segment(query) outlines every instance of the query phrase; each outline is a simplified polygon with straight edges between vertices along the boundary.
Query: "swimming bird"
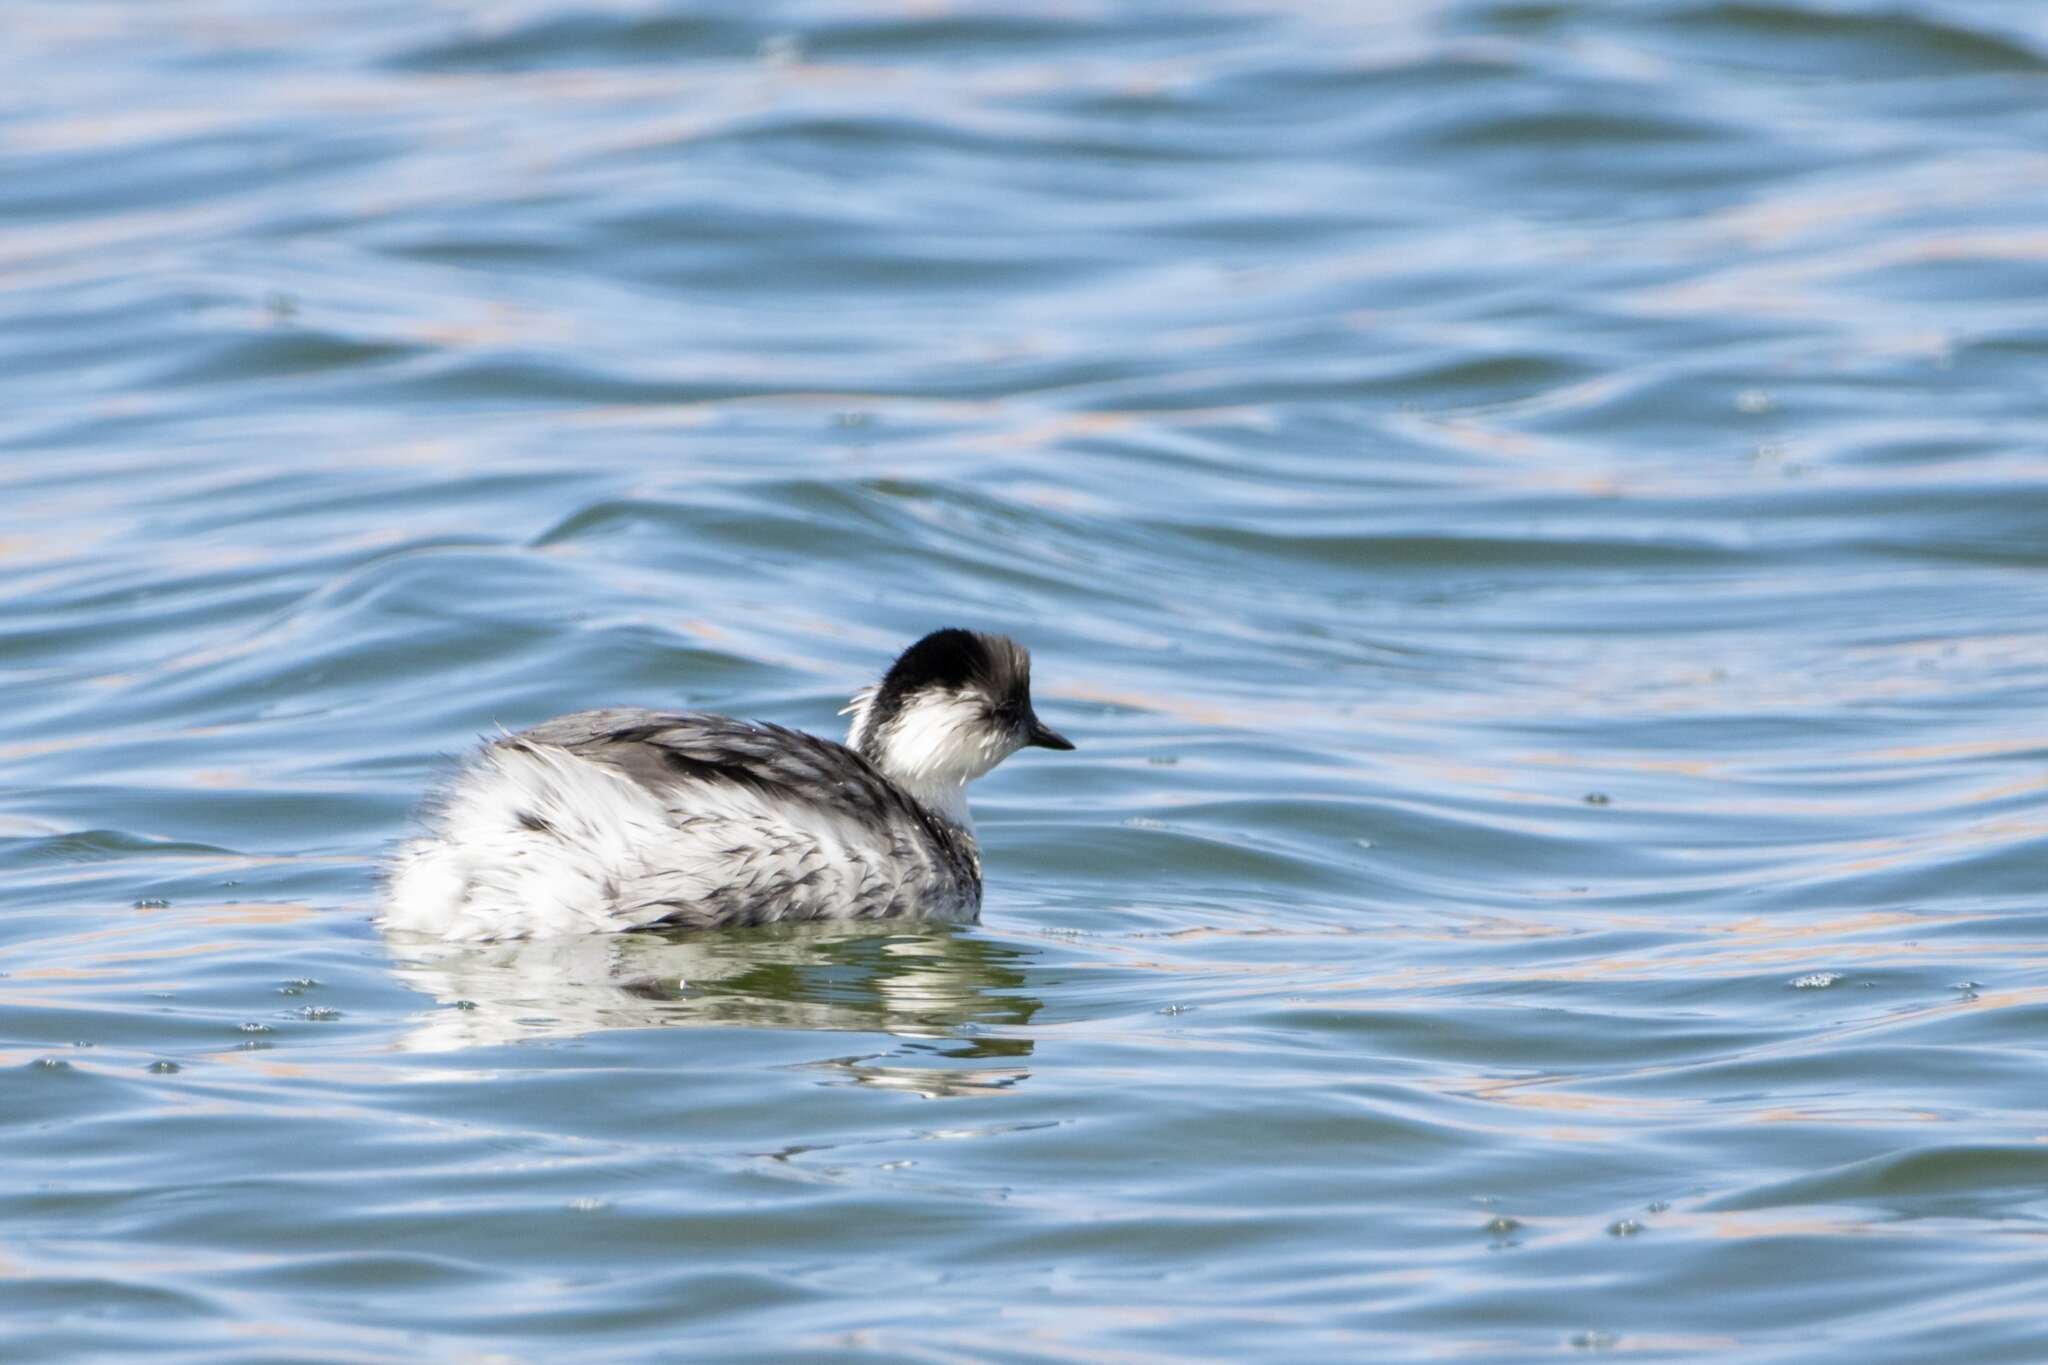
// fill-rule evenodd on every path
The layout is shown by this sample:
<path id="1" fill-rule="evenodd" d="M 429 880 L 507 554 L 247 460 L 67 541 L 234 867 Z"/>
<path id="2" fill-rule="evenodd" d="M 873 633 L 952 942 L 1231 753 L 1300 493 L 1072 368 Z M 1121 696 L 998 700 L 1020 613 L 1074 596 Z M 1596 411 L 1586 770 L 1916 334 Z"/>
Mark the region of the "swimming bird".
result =
<path id="1" fill-rule="evenodd" d="M 1008 637 L 948 628 L 916 641 L 842 712 L 852 717 L 844 744 L 778 726 L 701 712 L 608 709 L 579 712 L 492 740 L 426 808 L 424 834 L 401 848 L 386 877 L 383 925 L 451 941 L 490 941 L 661 927 L 713 928 L 783 921 L 904 917 L 971 921 L 980 912 L 982 868 L 964 788 L 1023 746 L 1070 751 L 1072 743 L 1040 722 L 1031 703 L 1029 652 Z"/>

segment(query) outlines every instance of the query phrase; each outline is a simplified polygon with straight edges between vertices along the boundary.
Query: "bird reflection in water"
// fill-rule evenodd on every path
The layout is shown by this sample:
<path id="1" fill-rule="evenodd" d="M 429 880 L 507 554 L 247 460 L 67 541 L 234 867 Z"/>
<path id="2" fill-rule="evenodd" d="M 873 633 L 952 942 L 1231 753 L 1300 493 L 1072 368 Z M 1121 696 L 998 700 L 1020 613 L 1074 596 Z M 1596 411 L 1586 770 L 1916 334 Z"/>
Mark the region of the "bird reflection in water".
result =
<path id="1" fill-rule="evenodd" d="M 398 978 L 441 1006 L 418 1015 L 397 1046 L 406 1051 L 443 1052 L 532 1040 L 569 1038 L 606 1030 L 663 1027 L 732 1027 L 889 1034 L 897 1045 L 885 1052 L 833 1058 L 819 1063 L 853 1082 L 938 1096 L 1002 1090 L 1026 1078 L 1034 1041 L 1017 1035 L 1043 1004 L 1023 991 L 1029 950 L 950 925 L 878 926 L 839 923 L 790 925 L 692 935 L 608 934 L 486 944 L 452 944 L 395 933 L 386 934 Z"/>

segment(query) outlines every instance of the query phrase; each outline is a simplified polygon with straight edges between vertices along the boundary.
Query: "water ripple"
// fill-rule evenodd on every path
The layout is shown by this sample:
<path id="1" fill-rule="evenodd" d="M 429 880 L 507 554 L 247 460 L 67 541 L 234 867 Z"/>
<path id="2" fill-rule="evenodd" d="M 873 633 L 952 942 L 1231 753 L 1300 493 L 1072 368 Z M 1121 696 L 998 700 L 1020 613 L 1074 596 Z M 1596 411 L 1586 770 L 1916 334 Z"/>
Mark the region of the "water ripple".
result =
<path id="1" fill-rule="evenodd" d="M 0 1128 L 0 1339 L 12 1356 L 163 1354 L 210 1360 L 691 1351 L 719 1356 L 1531 1358 L 1565 1349 L 1782 1360 L 2042 1357 L 2039 1119 L 2029 1102 L 2048 989 L 2040 904 L 2043 590 L 2041 22 L 2016 7 L 1559 3 L 1185 8 L 319 4 L 226 0 L 203 9 L 102 3 L 24 9 L 0 58 L 0 569 L 0 764 Z M 370 922 L 377 868 L 418 798 L 478 736 L 599 703 L 728 708 L 820 731 L 905 638 L 945 622 L 1012 630 L 1035 649 L 1039 707 L 1082 748 L 1006 764 L 977 803 L 989 882 L 984 924 L 463 947 L 387 939 Z"/>

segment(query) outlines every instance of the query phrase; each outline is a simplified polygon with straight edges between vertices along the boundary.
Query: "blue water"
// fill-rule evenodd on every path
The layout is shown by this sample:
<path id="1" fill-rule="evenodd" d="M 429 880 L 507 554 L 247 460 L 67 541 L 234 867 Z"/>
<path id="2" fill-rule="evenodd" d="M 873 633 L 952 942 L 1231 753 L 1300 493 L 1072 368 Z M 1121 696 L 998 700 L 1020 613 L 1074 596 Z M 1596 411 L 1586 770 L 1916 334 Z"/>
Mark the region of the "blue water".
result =
<path id="1" fill-rule="evenodd" d="M 2015 3 L 933 5 L 30 0 L 8 10 L 0 80 L 0 1354 L 13 1361 L 1500 1359 L 2031 1361 L 2048 1358 L 2048 905 L 2048 9 Z M 911 638 L 945 623 L 1008 631 L 1033 647 L 1039 711 L 1081 749 L 1019 755 L 976 789 L 989 898 L 976 927 L 759 931 L 447 949 L 379 934 L 375 874 L 416 804 L 478 736 L 601 703 L 717 708 L 817 730 Z"/>

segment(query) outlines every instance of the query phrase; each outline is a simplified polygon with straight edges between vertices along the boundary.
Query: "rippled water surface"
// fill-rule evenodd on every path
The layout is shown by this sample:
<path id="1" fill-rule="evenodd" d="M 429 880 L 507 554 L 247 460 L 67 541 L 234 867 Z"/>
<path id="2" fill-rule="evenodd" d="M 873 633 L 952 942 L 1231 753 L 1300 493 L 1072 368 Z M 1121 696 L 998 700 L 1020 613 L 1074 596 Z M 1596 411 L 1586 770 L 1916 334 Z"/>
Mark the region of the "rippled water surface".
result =
<path id="1" fill-rule="evenodd" d="M 11 1360 L 150 1354 L 197 1361 L 789 1359 L 1518 1359 L 1614 1349 L 1653 1359 L 1972 1361 L 2048 1359 L 2048 927 L 2042 875 L 2048 846 L 2048 10 L 2020 2 L 956 5 L 25 0 L 9 9 L 0 67 L 0 1350 Z M 451 949 L 379 934 L 374 873 L 421 795 L 478 735 L 598 703 L 712 707 L 821 730 L 907 639 L 949 623 L 1014 632 L 1037 652 L 1039 708 L 1080 750 L 1024 753 L 977 788 L 989 897 L 979 926 L 618 938 Z"/>

